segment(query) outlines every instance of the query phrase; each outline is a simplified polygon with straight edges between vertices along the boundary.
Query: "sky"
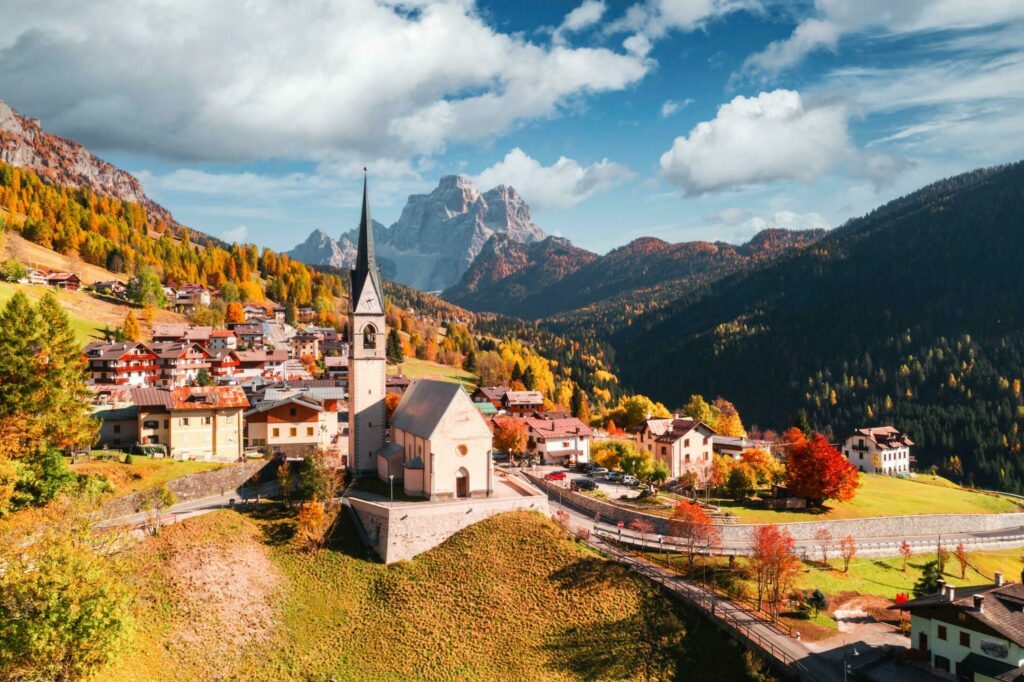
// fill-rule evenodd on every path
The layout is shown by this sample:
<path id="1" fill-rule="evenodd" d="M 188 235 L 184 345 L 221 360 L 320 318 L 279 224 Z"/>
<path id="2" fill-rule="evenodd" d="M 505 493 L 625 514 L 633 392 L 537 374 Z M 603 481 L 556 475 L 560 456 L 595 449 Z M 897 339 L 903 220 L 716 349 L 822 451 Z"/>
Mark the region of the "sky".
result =
<path id="1" fill-rule="evenodd" d="M 221 237 L 286 250 L 316 227 L 335 237 L 357 225 L 363 165 L 370 169 L 372 214 L 385 225 L 397 220 L 409 194 L 429 192 L 445 174 L 465 174 L 483 191 L 502 183 L 521 191 L 541 228 L 601 254 L 640 236 L 742 242 L 764 227 L 833 227 L 937 179 L 971 169 L 1024 159 L 1024 3 L 1020 0 L 477 0 L 228 0 L 212 3 L 201 0 L 6 0 L 0 8 L 0 99 L 140 178 L 148 194 L 190 227 Z"/>

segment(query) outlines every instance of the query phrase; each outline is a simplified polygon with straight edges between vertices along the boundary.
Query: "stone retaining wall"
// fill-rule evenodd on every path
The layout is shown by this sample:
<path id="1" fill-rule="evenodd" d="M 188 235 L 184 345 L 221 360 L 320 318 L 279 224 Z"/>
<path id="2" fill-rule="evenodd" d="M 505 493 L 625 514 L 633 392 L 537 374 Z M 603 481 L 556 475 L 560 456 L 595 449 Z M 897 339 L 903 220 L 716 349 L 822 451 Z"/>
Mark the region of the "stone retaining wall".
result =
<path id="1" fill-rule="evenodd" d="M 393 506 L 386 502 L 376 502 L 349 496 L 347 500 L 363 526 L 372 547 L 386 564 L 409 559 L 442 543 L 458 531 L 496 514 L 519 510 L 535 511 L 548 515 L 549 511 L 546 496 L 527 489 L 525 485 L 507 481 L 523 490 L 524 494 L 518 497 L 477 498 L 447 502 L 397 503 Z"/>
<path id="2" fill-rule="evenodd" d="M 1024 511 L 998 514 L 941 514 L 898 516 L 856 519 L 778 523 L 778 527 L 785 528 L 798 541 L 811 541 L 819 528 L 827 528 L 836 540 L 847 535 L 854 535 L 857 539 L 874 538 L 907 538 L 917 536 L 953 535 L 963 533 L 1006 530 L 1024 527 Z M 666 534 L 668 530 L 667 520 L 662 517 L 622 508 L 606 502 L 574 492 L 555 483 L 527 474 L 536 484 L 563 497 L 567 501 L 592 513 L 600 513 L 602 520 L 614 524 L 620 521 L 627 526 L 634 520 L 641 518 L 652 523 L 655 534 Z M 723 543 L 730 544 L 748 542 L 757 524 L 716 524 Z"/>
<path id="3" fill-rule="evenodd" d="M 276 460 L 256 460 L 243 463 L 231 464 L 215 470 L 189 474 L 167 482 L 167 488 L 175 494 L 179 503 L 222 494 L 233 490 L 237 491 L 246 486 L 255 475 L 260 483 L 276 478 Z M 131 514 L 139 511 L 141 497 L 144 490 L 108 501 L 102 508 L 102 515 L 106 518 L 115 518 Z"/>

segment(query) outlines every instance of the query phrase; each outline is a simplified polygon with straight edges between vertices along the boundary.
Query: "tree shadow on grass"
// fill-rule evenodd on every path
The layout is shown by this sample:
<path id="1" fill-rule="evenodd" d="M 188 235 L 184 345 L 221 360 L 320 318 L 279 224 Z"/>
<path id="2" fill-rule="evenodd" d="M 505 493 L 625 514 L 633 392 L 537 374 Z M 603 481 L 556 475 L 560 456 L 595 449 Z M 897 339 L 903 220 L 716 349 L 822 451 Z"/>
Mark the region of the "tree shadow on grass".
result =
<path id="1" fill-rule="evenodd" d="M 294 534 L 294 510 L 286 508 L 281 502 L 264 502 L 259 504 L 249 505 L 239 505 L 235 507 L 238 512 L 258 522 L 264 536 L 264 543 L 270 546 L 281 546 L 290 542 Z"/>

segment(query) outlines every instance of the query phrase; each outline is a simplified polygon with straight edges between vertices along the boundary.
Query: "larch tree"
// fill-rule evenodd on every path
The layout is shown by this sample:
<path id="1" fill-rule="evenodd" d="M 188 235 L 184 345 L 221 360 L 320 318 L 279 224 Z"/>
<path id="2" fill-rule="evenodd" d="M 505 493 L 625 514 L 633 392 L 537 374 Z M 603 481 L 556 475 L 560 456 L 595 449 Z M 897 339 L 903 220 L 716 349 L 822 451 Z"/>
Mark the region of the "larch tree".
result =
<path id="1" fill-rule="evenodd" d="M 140 341 L 142 336 L 142 331 L 138 320 L 135 316 L 133 311 L 129 310 L 125 317 L 121 330 L 121 334 L 125 340 L 132 341 Z"/>
<path id="2" fill-rule="evenodd" d="M 60 419 L 44 418 L 44 433 L 49 445 L 60 449 L 90 446 L 95 442 L 99 426 L 89 407 L 90 393 L 86 381 L 87 375 L 80 348 L 70 324 L 67 314 L 52 294 L 48 294 L 40 300 L 37 308 L 41 331 L 40 354 L 45 360 L 42 366 L 43 384 L 41 415 L 60 415 Z"/>
<path id="3" fill-rule="evenodd" d="M 964 579 L 966 575 L 966 570 L 969 565 L 969 561 L 966 548 L 963 542 L 959 542 L 954 551 L 954 555 L 961 569 L 961 579 Z"/>
<path id="4" fill-rule="evenodd" d="M 493 420 L 495 425 L 493 439 L 493 447 L 500 451 L 506 452 L 512 457 L 520 456 L 526 450 L 528 439 L 528 433 L 525 424 L 520 420 L 514 417 L 504 417 Z"/>
<path id="5" fill-rule="evenodd" d="M 750 560 L 750 568 L 754 576 L 757 590 L 758 608 L 762 608 L 762 604 L 767 600 L 769 608 L 768 612 L 775 618 L 783 595 L 788 594 L 799 568 L 799 560 L 795 552 L 795 540 L 788 531 L 772 524 L 758 525 L 752 533 L 753 550 Z"/>
<path id="6" fill-rule="evenodd" d="M 849 565 L 852 560 L 857 554 L 858 548 L 855 538 L 851 535 L 847 535 L 841 539 L 839 545 L 840 549 L 840 553 L 843 559 L 844 565 L 844 573 L 848 571 Z"/>
<path id="7" fill-rule="evenodd" d="M 828 563 L 828 554 L 832 544 L 833 537 L 831 531 L 826 527 L 822 525 L 815 533 L 814 538 L 821 552 L 823 563 Z"/>
<path id="8" fill-rule="evenodd" d="M 907 563 L 912 555 L 912 549 L 908 541 L 904 540 L 900 545 L 899 552 L 903 560 L 902 567 L 902 571 L 906 572 Z"/>
<path id="9" fill-rule="evenodd" d="M 235 300 L 228 303 L 227 305 L 225 317 L 227 323 L 244 323 L 246 319 L 244 309 L 241 303 Z M 237 299 L 238 290 L 235 286 L 235 295 Z"/>

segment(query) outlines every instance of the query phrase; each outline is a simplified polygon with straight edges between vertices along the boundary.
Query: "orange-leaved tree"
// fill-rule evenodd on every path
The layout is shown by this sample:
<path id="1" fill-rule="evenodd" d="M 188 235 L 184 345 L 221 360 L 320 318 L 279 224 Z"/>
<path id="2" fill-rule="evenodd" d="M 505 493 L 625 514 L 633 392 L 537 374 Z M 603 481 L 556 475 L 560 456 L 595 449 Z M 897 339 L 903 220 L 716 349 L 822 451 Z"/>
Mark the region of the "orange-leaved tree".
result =
<path id="1" fill-rule="evenodd" d="M 843 455 L 829 443 L 826 437 L 817 433 L 809 437 L 795 427 L 785 433 L 783 438 L 786 445 L 786 483 L 791 495 L 806 498 L 809 505 L 820 507 L 827 500 L 847 501 L 853 498 L 859 483 L 857 469 L 845 459 Z"/>
<path id="2" fill-rule="evenodd" d="M 799 560 L 795 553 L 795 541 L 789 531 L 772 524 L 757 526 L 753 532 L 753 551 L 750 561 L 750 569 L 754 576 L 757 588 L 758 608 L 762 608 L 763 601 L 768 602 L 768 611 L 775 619 L 783 595 L 787 594 L 799 569 Z"/>
<path id="3" fill-rule="evenodd" d="M 720 544 L 720 535 L 709 516 L 700 505 L 682 499 L 677 505 L 669 521 L 669 533 L 677 538 L 687 555 L 688 569 L 692 571 L 694 556 L 701 549 L 708 552 Z"/>
<path id="4" fill-rule="evenodd" d="M 497 450 L 508 453 L 512 457 L 517 457 L 526 451 L 528 436 L 526 426 L 521 420 L 514 417 L 501 417 L 494 420 L 494 426 L 493 447 Z"/>
<path id="5" fill-rule="evenodd" d="M 233 301 L 227 305 L 226 314 L 226 321 L 229 323 L 244 323 L 246 319 L 244 309 L 241 303 L 236 301 Z"/>

